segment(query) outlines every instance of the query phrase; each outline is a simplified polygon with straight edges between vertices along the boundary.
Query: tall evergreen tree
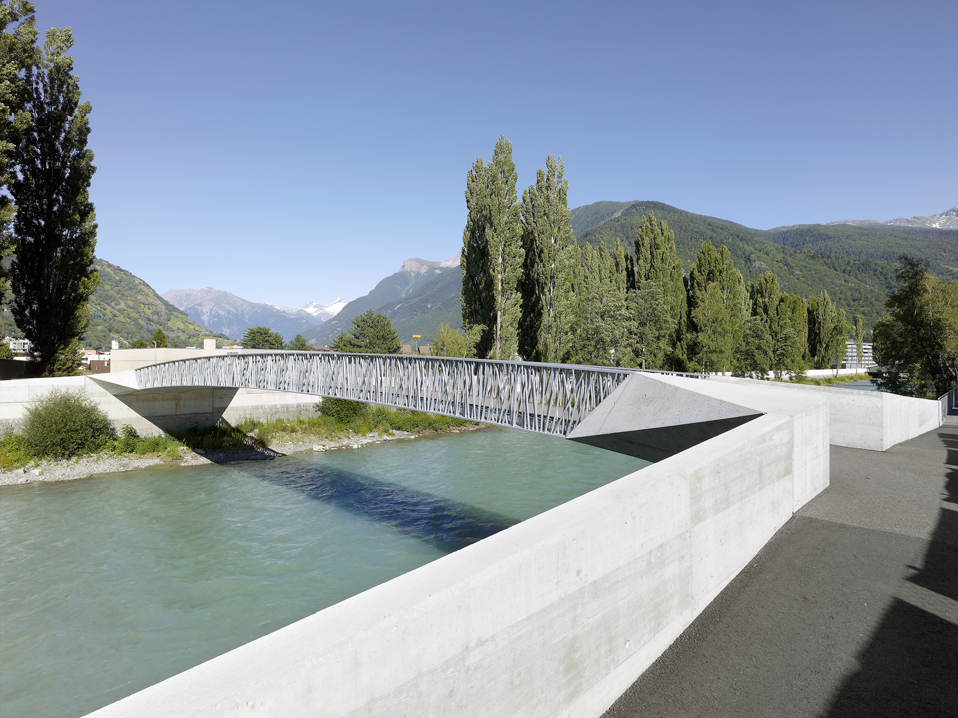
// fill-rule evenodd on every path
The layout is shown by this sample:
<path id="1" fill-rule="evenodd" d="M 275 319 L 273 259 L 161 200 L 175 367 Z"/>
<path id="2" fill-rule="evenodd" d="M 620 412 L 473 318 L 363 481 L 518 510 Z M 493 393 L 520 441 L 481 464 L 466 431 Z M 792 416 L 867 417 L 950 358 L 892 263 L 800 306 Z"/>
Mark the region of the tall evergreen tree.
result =
<path id="1" fill-rule="evenodd" d="M 64 54 L 74 45 L 70 29 L 48 30 L 42 55 L 26 68 L 24 79 L 25 105 L 32 121 L 17 150 L 18 175 L 9 188 L 17 209 L 14 221 L 15 259 L 12 266 L 13 312 L 18 327 L 31 342 L 43 374 L 73 374 L 78 368 L 77 341 L 89 322 L 88 302 L 100 279 L 93 266 L 96 231 L 94 207 L 89 198 L 90 181 L 95 170 L 92 151 L 88 147 L 90 102 L 80 104 L 81 94 L 70 57 Z"/>
<path id="2" fill-rule="evenodd" d="M 512 144 L 501 135 L 496 144 L 492 159 L 487 166 L 478 158 L 467 175 L 466 202 L 468 213 L 463 239 L 461 262 L 463 277 L 461 300 L 463 326 L 466 331 L 476 326 L 484 327 L 477 349 L 478 356 L 499 359 L 510 359 L 518 350 L 517 331 L 521 308 L 521 298 L 518 286 L 522 265 L 520 214 L 516 191 L 517 175 L 512 157 Z"/>
<path id="3" fill-rule="evenodd" d="M 11 224 L 16 208 L 8 193 L 13 180 L 16 161 L 15 151 L 31 122 L 30 116 L 26 109 L 26 89 L 24 78 L 26 67 L 35 61 L 36 50 L 35 9 L 32 3 L 21 0 L 3 0 L 0 4 L 0 298 L 6 292 L 8 285 L 8 268 L 2 260 L 10 256 L 13 250 L 13 236 L 11 232 Z"/>
<path id="4" fill-rule="evenodd" d="M 281 350 L 285 349 L 285 343 L 283 337 L 278 333 L 265 326 L 248 327 L 241 341 L 243 348 L 248 349 Z"/>
<path id="5" fill-rule="evenodd" d="M 570 223 L 571 214 L 567 202 L 568 180 L 564 178 L 564 163 L 550 154 L 547 158 L 545 170 L 538 169 L 536 183 L 523 191 L 521 207 L 522 239 L 524 254 L 523 276 L 520 285 L 522 293 L 522 311 L 519 327 L 520 352 L 525 360 L 557 363 L 567 359 L 571 350 L 571 326 L 574 319 L 574 298 L 572 292 L 573 263 L 575 259 L 575 238 Z"/>
<path id="6" fill-rule="evenodd" d="M 353 326 L 346 332 L 341 332 L 331 344 L 330 348 L 335 352 L 385 354 L 398 354 L 402 349 L 398 336 L 388 316 L 370 309 L 361 315 L 353 318 Z"/>

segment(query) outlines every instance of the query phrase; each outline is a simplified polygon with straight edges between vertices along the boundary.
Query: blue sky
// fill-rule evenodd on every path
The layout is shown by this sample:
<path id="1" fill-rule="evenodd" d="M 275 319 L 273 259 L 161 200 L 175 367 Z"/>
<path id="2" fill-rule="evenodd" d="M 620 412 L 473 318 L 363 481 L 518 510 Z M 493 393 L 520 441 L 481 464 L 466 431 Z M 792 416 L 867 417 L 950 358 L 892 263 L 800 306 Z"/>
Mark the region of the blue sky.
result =
<path id="1" fill-rule="evenodd" d="M 91 190 L 99 225 L 97 255 L 144 278 L 156 291 L 213 286 L 249 299 L 290 306 L 359 297 L 411 256 L 439 260 L 458 253 L 465 221 L 464 178 L 476 156 L 489 159 L 500 133 L 512 141 L 522 194 L 550 152 L 564 159 L 571 207 L 603 200 L 654 200 L 761 229 L 791 224 L 935 214 L 958 204 L 957 2 L 821 2 L 517 3 L 273 2 L 221 1 L 37 0 L 37 28 L 73 27 L 75 71 L 85 98 L 92 103 L 90 142 L 98 169 Z"/>

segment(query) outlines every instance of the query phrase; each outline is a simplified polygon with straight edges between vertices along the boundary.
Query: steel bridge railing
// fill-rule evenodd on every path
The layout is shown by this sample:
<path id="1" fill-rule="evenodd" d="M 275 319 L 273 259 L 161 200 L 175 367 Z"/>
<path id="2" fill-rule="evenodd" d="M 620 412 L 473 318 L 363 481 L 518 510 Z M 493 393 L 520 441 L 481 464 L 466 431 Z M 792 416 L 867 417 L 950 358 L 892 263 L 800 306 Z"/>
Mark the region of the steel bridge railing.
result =
<path id="1" fill-rule="evenodd" d="M 139 389 L 194 386 L 263 389 L 342 398 L 457 417 L 476 422 L 519 428 L 539 433 L 566 436 L 636 370 L 628 369 L 507 361 L 391 355 L 347 354 L 324 352 L 250 352 L 170 361 L 134 370 Z"/>

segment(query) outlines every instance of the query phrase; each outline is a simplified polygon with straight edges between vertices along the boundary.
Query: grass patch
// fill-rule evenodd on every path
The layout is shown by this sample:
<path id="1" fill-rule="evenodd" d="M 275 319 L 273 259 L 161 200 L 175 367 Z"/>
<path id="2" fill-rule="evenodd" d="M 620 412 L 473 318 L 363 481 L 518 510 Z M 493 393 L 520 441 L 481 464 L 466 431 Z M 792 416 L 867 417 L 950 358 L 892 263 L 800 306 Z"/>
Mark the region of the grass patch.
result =
<path id="1" fill-rule="evenodd" d="M 792 380 L 778 380 L 790 383 L 819 386 L 839 385 L 847 383 L 868 380 L 872 378 L 867 374 L 852 375 L 835 377 L 808 377 L 806 376 L 798 377 Z"/>

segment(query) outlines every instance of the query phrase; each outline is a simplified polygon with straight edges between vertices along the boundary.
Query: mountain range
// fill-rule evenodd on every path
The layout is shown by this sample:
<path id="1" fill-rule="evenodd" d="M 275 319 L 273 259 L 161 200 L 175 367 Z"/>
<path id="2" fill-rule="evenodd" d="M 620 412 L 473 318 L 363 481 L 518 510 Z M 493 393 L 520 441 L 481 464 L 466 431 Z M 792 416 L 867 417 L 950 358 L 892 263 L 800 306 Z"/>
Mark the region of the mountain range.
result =
<path id="1" fill-rule="evenodd" d="M 240 339 L 248 328 L 258 326 L 267 326 L 284 337 L 287 342 L 298 334 L 306 335 L 324 322 L 336 316 L 345 305 L 340 298 L 328 306 L 312 302 L 297 310 L 265 303 L 252 302 L 225 291 L 208 287 L 200 289 L 178 289 L 165 292 L 162 297 L 186 313 L 197 323 L 215 332 L 222 333 L 235 339 Z"/>
<path id="2" fill-rule="evenodd" d="M 655 201 L 605 201 L 572 209 L 571 223 L 579 245 L 621 241 L 630 249 L 640 222 L 649 212 L 668 222 L 675 235 L 678 254 L 687 270 L 704 241 L 729 247 L 734 263 L 748 281 L 756 281 L 765 271 L 774 271 L 783 290 L 810 297 L 824 290 L 852 316 L 861 313 L 870 327 L 884 311 L 884 301 L 895 285 L 895 266 L 902 253 L 927 260 L 932 271 L 946 281 L 958 278 L 958 228 L 950 228 L 950 218 L 958 216 L 958 207 L 925 219 L 925 225 L 909 225 L 912 220 L 856 221 L 755 230 L 723 219 L 695 214 Z M 369 309 L 388 314 L 404 344 L 429 344 L 441 322 L 461 328 L 460 305 L 461 276 L 458 255 L 442 262 L 408 258 L 397 272 L 383 279 L 365 295 L 347 303 L 340 301 L 325 306 L 312 302 L 298 309 L 251 302 L 219 289 L 172 290 L 161 297 L 141 279 L 101 259 L 95 260 L 102 280 L 91 301 L 91 324 L 83 340 L 86 346 L 108 348 L 112 339 L 124 344 L 137 338 L 147 338 L 159 327 L 180 346 L 197 345 L 215 330 L 222 339 L 239 339 L 249 326 L 268 326 L 288 339 L 301 332 L 312 345 L 328 345 L 339 332 L 347 330 L 353 318 Z M 9 311 L 0 312 L 0 335 L 19 336 Z"/>
<path id="3" fill-rule="evenodd" d="M 829 225 L 836 225 L 840 224 L 860 226 L 868 226 L 881 225 L 907 227 L 921 227 L 939 229 L 958 229 L 958 205 L 938 215 L 926 216 L 915 216 L 909 219 L 898 218 L 882 222 L 874 220 L 845 220 L 827 223 Z"/>

